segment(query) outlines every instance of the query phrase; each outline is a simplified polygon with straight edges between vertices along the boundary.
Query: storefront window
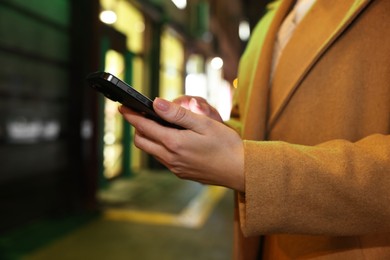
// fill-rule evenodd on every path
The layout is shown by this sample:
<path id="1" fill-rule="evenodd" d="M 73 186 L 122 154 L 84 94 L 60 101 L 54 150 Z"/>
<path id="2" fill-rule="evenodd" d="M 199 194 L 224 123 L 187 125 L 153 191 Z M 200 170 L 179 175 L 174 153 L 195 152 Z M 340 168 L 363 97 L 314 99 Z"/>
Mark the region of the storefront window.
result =
<path id="1" fill-rule="evenodd" d="M 231 86 L 223 77 L 222 71 L 223 61 L 218 57 L 205 60 L 202 56 L 194 54 L 189 56 L 186 66 L 185 93 L 187 95 L 203 97 L 213 106 L 218 110 L 223 120 L 227 120 L 230 118 L 231 102 L 232 97 Z"/>
<path id="2" fill-rule="evenodd" d="M 171 100 L 183 94 L 184 88 L 183 70 L 184 64 L 184 47 L 182 42 L 179 38 L 179 36 L 173 29 L 167 28 L 162 32 L 161 38 L 161 56 L 160 79 L 160 96 L 166 99 Z"/>
<path id="3" fill-rule="evenodd" d="M 122 143 L 123 135 L 123 121 L 122 117 L 118 112 L 118 104 L 104 97 L 104 124 L 103 147 L 103 156 L 104 154 L 103 165 L 104 169 L 103 172 L 104 176 L 109 179 L 120 175 L 122 171 L 123 161 L 123 147 Z M 125 65 L 123 56 L 119 53 L 113 50 L 108 50 L 106 54 L 105 71 L 109 72 L 115 75 L 119 78 L 123 79 L 123 74 Z"/>
<path id="4" fill-rule="evenodd" d="M 122 79 L 124 79 L 136 89 L 142 93 L 148 93 L 148 86 L 145 82 L 144 68 L 145 66 L 144 55 L 145 47 L 144 49 L 145 27 L 145 19 L 143 13 L 138 10 L 135 6 L 128 1 L 122 0 L 100 0 L 102 11 L 107 10 L 112 11 L 115 15 L 115 22 L 111 24 L 112 27 L 126 36 L 126 44 L 127 52 L 131 54 L 131 60 L 129 65 L 128 61 L 123 63 Z M 129 162 L 133 171 L 136 171 L 142 167 L 143 163 L 143 156 L 141 151 L 135 147 L 132 142 L 123 144 L 131 147 L 130 158 L 126 158 Z M 113 61 L 115 64 L 117 61 Z M 126 76 L 124 75 L 126 70 Z M 128 131 L 134 131 L 132 129 Z M 134 133 L 129 134 L 133 135 Z"/>

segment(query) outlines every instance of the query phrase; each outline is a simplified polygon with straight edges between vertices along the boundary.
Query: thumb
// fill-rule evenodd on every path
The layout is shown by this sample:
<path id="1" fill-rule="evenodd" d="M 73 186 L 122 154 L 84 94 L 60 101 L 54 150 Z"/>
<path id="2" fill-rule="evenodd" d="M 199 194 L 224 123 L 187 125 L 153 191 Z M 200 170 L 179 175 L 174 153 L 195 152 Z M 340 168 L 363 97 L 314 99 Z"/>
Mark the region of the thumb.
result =
<path id="1" fill-rule="evenodd" d="M 188 104 L 189 110 L 193 112 L 198 114 L 202 114 L 209 115 L 210 113 L 208 107 L 205 106 L 198 102 L 199 101 L 194 98 L 191 98 Z"/>
<path id="2" fill-rule="evenodd" d="M 183 128 L 192 130 L 196 132 L 201 129 L 199 120 L 201 119 L 200 116 L 181 106 L 172 102 L 160 98 L 156 98 L 153 103 L 154 109 L 155 111 L 160 117 L 169 122 L 183 127 Z"/>

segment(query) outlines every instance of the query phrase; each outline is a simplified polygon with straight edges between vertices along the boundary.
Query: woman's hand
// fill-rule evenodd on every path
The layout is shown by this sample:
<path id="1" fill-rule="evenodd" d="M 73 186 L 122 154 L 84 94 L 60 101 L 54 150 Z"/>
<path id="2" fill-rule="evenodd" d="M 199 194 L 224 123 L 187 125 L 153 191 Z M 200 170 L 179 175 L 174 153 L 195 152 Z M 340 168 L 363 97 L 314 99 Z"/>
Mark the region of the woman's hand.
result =
<path id="1" fill-rule="evenodd" d="M 173 101 L 173 102 L 195 113 L 205 115 L 217 121 L 222 122 L 224 122 L 223 121 L 220 115 L 216 109 L 210 105 L 208 103 L 204 98 L 195 96 L 182 96 L 177 98 Z"/>
<path id="2" fill-rule="evenodd" d="M 237 133 L 233 130 L 221 123 L 222 120 L 217 120 L 212 119 L 215 115 L 215 111 L 209 110 L 210 113 L 206 116 L 195 113 L 175 103 L 158 98 L 153 103 L 155 111 L 159 116 L 167 121 L 183 127 L 186 130 L 180 130 L 163 126 L 123 106 L 119 108 L 125 119 L 135 127 L 136 131 L 134 142 L 137 147 L 154 156 L 171 171 L 180 178 L 191 180 L 206 184 L 225 186 L 243 192 L 245 188 L 243 164 L 244 159 L 243 142 Z M 204 105 L 200 104 L 199 109 L 202 111 Z M 190 99 L 188 104 L 191 108 L 191 102 L 195 102 Z"/>

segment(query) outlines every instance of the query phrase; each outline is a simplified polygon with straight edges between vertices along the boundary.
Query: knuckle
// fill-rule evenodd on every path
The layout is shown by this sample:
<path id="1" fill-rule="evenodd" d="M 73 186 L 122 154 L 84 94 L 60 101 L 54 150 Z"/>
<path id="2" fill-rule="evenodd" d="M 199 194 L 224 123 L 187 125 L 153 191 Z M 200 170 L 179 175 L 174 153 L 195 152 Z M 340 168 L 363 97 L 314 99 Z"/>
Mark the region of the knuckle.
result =
<path id="1" fill-rule="evenodd" d="M 145 128 L 142 126 L 137 126 L 139 125 L 133 127 L 135 127 L 135 135 L 138 136 L 145 136 Z"/>
<path id="2" fill-rule="evenodd" d="M 175 154 L 180 154 L 180 152 L 182 149 L 182 145 L 178 138 L 169 138 L 164 140 L 163 141 L 164 146 L 170 151 L 171 151 Z"/>
<path id="3" fill-rule="evenodd" d="M 142 139 L 137 133 L 134 137 L 134 144 L 137 148 L 141 148 L 141 139 Z"/>
<path id="4" fill-rule="evenodd" d="M 177 154 L 173 153 L 169 153 L 165 155 L 164 160 L 165 164 L 171 172 L 175 174 L 176 176 L 180 178 L 184 178 L 185 172 L 184 170 L 185 168 L 182 161 L 181 160 Z"/>
<path id="5" fill-rule="evenodd" d="M 172 165 L 170 168 L 171 172 L 175 174 L 179 179 L 187 179 L 187 177 L 181 166 L 177 165 Z"/>
<path id="6" fill-rule="evenodd" d="M 164 160 L 169 167 L 171 168 L 175 168 L 176 162 L 177 161 L 174 155 L 170 153 L 168 153 L 164 159 Z"/>
<path id="7" fill-rule="evenodd" d="M 187 110 L 182 107 L 179 107 L 176 111 L 175 116 L 174 114 L 174 118 L 176 122 L 180 122 L 184 120 L 186 118 L 187 114 Z"/>

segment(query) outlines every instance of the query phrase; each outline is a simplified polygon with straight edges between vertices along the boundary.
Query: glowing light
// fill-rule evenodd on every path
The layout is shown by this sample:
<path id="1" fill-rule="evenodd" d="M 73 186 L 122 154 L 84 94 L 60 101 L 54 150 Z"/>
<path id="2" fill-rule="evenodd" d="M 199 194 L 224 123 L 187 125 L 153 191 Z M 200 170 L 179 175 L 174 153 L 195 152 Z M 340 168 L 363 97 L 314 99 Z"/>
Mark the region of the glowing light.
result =
<path id="1" fill-rule="evenodd" d="M 199 96 L 204 98 L 207 99 L 207 78 L 205 74 L 197 73 L 187 74 L 185 81 L 185 93 L 186 95 L 195 96 Z"/>
<path id="2" fill-rule="evenodd" d="M 216 70 L 218 70 L 222 68 L 223 66 L 223 61 L 220 57 L 216 57 L 212 59 L 211 62 L 211 67 Z"/>
<path id="3" fill-rule="evenodd" d="M 91 120 L 83 120 L 81 126 L 80 133 L 83 139 L 90 139 L 92 137 L 93 133 L 93 124 Z"/>
<path id="4" fill-rule="evenodd" d="M 238 87 L 238 79 L 237 78 L 233 80 L 233 87 L 236 88 Z"/>
<path id="5" fill-rule="evenodd" d="M 173 4 L 174 3 L 177 8 L 182 10 L 186 8 L 187 4 L 187 0 L 172 0 Z"/>
<path id="6" fill-rule="evenodd" d="M 60 132 L 60 126 L 59 122 L 55 121 L 50 121 L 43 124 L 41 135 L 41 137 L 45 139 L 46 140 L 55 140 L 58 136 Z"/>
<path id="7" fill-rule="evenodd" d="M 57 139 L 60 133 L 61 127 L 59 122 L 53 120 L 51 121 L 33 120 L 29 120 L 23 117 L 8 122 L 6 125 L 6 129 L 7 135 L 10 141 L 14 142 L 29 143 L 36 142 L 42 139 L 45 140 L 53 140 Z"/>
<path id="8" fill-rule="evenodd" d="M 114 24 L 117 20 L 117 16 L 115 12 L 111 10 L 106 10 L 101 12 L 99 17 L 102 22 L 108 24 Z"/>
<path id="9" fill-rule="evenodd" d="M 135 31 L 139 33 L 143 33 L 145 30 L 145 24 L 142 22 L 136 22 L 134 25 L 134 27 Z"/>
<path id="10" fill-rule="evenodd" d="M 250 37 L 251 32 L 250 31 L 250 27 L 248 21 L 241 21 L 239 25 L 239 36 L 242 41 L 247 41 Z"/>
<path id="11" fill-rule="evenodd" d="M 103 139 L 105 144 L 109 145 L 113 145 L 115 143 L 116 139 L 115 134 L 111 132 L 109 132 L 105 134 Z"/>

